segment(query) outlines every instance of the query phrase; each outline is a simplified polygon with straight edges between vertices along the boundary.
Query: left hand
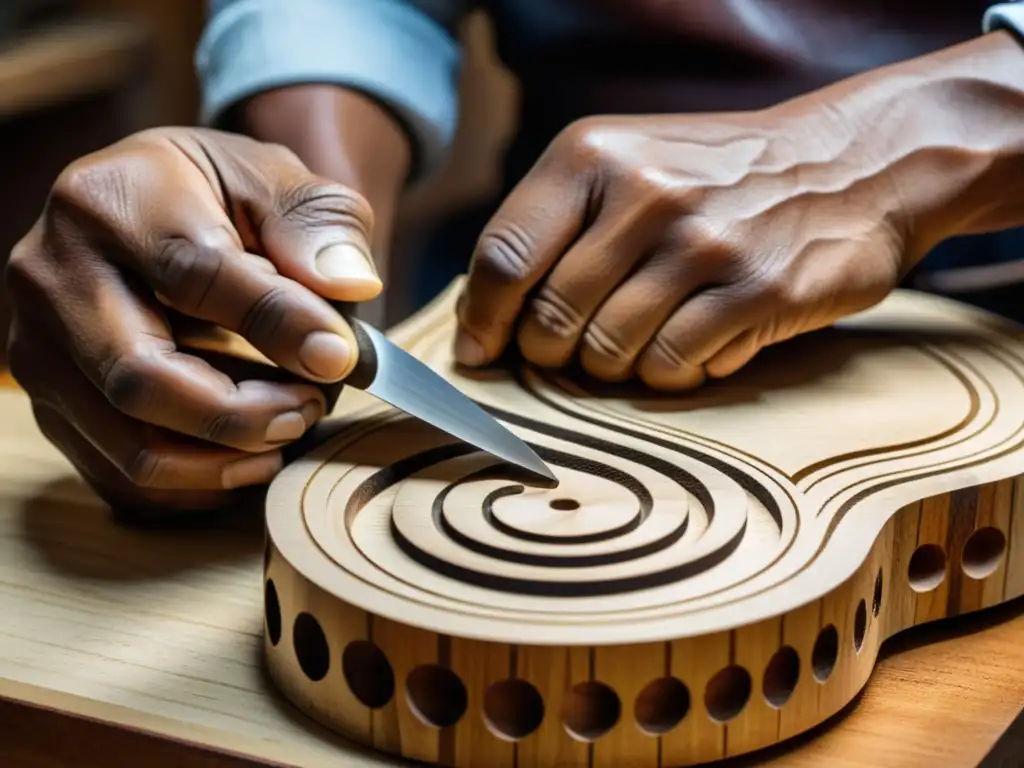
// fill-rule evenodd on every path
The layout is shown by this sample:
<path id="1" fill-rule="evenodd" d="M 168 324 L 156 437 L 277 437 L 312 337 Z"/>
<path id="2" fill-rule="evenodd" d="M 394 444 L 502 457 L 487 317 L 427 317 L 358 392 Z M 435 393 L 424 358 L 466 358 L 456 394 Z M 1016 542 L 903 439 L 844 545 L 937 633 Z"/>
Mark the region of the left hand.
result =
<path id="1" fill-rule="evenodd" d="M 562 132 L 503 204 L 480 237 L 460 304 L 456 356 L 465 365 L 483 365 L 496 359 L 514 336 L 525 359 L 541 367 L 562 367 L 577 354 L 585 371 L 601 380 L 620 381 L 635 375 L 652 388 L 675 390 L 696 387 L 708 377 L 725 377 L 745 365 L 763 347 L 829 324 L 884 299 L 909 267 L 907 221 L 888 165 L 872 150 L 871 125 L 860 131 L 836 109 L 810 108 L 802 101 L 760 112 L 717 115 L 587 118 Z"/>

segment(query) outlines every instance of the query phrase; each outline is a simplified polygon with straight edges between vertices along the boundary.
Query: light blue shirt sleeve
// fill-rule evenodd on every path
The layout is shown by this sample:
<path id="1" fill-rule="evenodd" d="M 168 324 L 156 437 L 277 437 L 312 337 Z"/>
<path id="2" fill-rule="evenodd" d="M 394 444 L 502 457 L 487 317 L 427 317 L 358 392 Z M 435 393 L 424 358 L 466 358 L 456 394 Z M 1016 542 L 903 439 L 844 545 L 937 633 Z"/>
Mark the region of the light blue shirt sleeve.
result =
<path id="1" fill-rule="evenodd" d="M 381 102 L 401 120 L 416 146 L 418 176 L 436 167 L 452 143 L 458 116 L 457 78 L 462 53 L 454 32 L 467 6 L 467 0 L 208 0 L 208 21 L 194 56 L 202 94 L 200 119 L 204 125 L 215 124 L 227 108 L 242 99 L 268 89 L 303 83 L 330 83 L 358 90 Z"/>

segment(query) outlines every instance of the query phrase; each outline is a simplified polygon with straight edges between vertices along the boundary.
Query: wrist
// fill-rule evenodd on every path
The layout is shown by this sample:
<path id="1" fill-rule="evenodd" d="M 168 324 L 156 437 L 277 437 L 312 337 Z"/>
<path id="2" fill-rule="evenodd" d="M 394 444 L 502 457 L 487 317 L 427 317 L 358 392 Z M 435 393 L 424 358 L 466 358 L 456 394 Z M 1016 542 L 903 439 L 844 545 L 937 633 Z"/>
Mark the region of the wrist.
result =
<path id="1" fill-rule="evenodd" d="M 409 139 L 397 120 L 375 101 L 356 92 L 333 86 L 301 85 L 265 92 L 249 99 L 234 110 L 235 129 L 260 141 L 280 144 L 292 150 L 312 172 L 347 186 L 359 193 L 369 202 L 374 214 L 373 250 L 384 279 L 384 270 L 396 207 L 411 168 L 412 153 Z"/>
<path id="2" fill-rule="evenodd" d="M 939 242 L 952 237 L 1024 225 L 1024 47 L 1006 31 L 986 35 L 964 44 L 858 76 L 811 94 L 803 108 L 820 115 L 822 119 L 843 124 L 838 135 L 825 138 L 841 165 L 858 168 L 861 175 L 870 176 L 891 220 L 904 236 L 909 268 Z"/>

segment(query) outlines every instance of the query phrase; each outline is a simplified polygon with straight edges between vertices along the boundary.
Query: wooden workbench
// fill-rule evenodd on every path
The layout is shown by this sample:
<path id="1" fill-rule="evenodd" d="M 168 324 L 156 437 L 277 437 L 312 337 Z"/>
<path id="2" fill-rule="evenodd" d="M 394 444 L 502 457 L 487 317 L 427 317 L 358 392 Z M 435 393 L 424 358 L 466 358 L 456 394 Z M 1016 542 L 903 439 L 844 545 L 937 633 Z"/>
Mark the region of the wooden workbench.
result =
<path id="1" fill-rule="evenodd" d="M 206 531 L 146 532 L 119 527 L 55 449 L 36 431 L 27 399 L 0 376 L 0 664 L 0 765 L 16 768 L 63 766 L 117 768 L 176 766 L 319 765 L 372 766 L 402 765 L 350 746 L 307 721 L 274 692 L 263 673 L 261 573 L 263 546 L 261 509 L 242 510 L 235 519 Z M 895 768 L 940 765 L 956 768 L 977 766 L 1024 706 L 1024 602 L 1017 601 L 983 613 L 909 632 L 890 641 L 865 692 L 840 716 L 781 748 L 719 764 L 731 768 L 754 765 L 847 768 Z"/>

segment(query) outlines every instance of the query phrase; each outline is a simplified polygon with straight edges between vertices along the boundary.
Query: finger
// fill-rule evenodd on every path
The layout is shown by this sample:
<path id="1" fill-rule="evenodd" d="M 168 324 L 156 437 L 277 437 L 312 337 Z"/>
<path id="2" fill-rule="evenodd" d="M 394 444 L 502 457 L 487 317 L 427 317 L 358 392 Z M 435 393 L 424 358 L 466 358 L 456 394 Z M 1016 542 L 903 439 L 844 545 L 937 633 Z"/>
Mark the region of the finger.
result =
<path id="1" fill-rule="evenodd" d="M 715 280 L 714 264 L 696 254 L 681 252 L 680 247 L 660 248 L 637 272 L 626 279 L 597 311 L 584 331 L 580 354 L 580 363 L 589 374 L 606 381 L 624 381 L 632 375 L 638 357 L 673 312 L 702 285 Z"/>
<path id="2" fill-rule="evenodd" d="M 200 358 L 178 352 L 171 341 L 157 335 L 137 332 L 155 322 L 144 303 L 128 295 L 121 297 L 120 311 L 103 323 L 108 334 L 88 333 L 84 326 L 74 329 L 71 346 L 81 365 L 62 355 L 40 356 L 39 349 L 59 349 L 61 345 L 38 330 L 29 332 L 20 324 L 12 325 L 8 356 L 21 382 L 35 397 L 45 398 L 73 414 L 78 406 L 86 407 L 79 389 L 95 392 L 105 405 L 135 419 L 202 440 L 251 452 L 265 451 L 298 439 L 327 411 L 322 390 L 312 384 L 250 380 L 237 381 Z M 111 306 L 111 302 L 101 301 L 100 306 Z"/>
<path id="3" fill-rule="evenodd" d="M 367 201 L 354 190 L 311 173 L 294 153 L 284 147 L 255 141 L 243 136 L 216 134 L 216 138 L 201 130 L 188 134 L 197 147 L 190 144 L 178 145 L 204 173 L 208 182 L 218 188 L 226 210 L 249 250 L 257 249 L 272 262 L 279 272 L 331 301 L 358 302 L 374 299 L 383 289 L 370 250 L 373 234 L 373 212 Z"/>
<path id="4" fill-rule="evenodd" d="M 589 182 L 554 168 L 552 163 L 541 163 L 511 193 L 485 228 L 473 253 L 465 286 L 458 305 L 459 324 L 455 345 L 456 358 L 462 364 L 474 366 L 486 364 L 499 356 L 511 338 L 515 323 L 527 295 L 576 239 L 583 228 L 588 201 Z"/>
<path id="5" fill-rule="evenodd" d="M 277 450 L 254 454 L 216 446 L 137 421 L 113 408 L 100 393 L 81 378 L 70 382 L 57 396 L 50 392 L 33 398 L 38 407 L 53 409 L 133 486 L 154 490 L 221 491 L 268 483 L 282 468 L 282 456 Z"/>
<path id="6" fill-rule="evenodd" d="M 757 318 L 758 303 L 740 295 L 728 287 L 707 289 L 695 295 L 681 305 L 659 329 L 649 345 L 640 356 L 637 366 L 637 374 L 649 386 L 656 389 L 671 390 L 689 389 L 700 385 L 705 380 L 705 364 L 715 354 L 735 338 L 752 326 Z"/>
<path id="7" fill-rule="evenodd" d="M 561 367 L 569 361 L 577 347 L 589 320 L 604 300 L 608 297 L 647 254 L 654 236 L 651 229 L 641 226 L 633 217 L 616 215 L 614 211 L 604 210 L 592 228 L 588 229 L 558 262 L 542 282 L 535 295 L 528 300 L 517 335 L 517 342 L 525 358 L 535 364 L 546 367 Z"/>
<path id="8" fill-rule="evenodd" d="M 131 508 L 134 519 L 152 518 L 155 511 L 163 512 L 159 517 L 180 520 L 188 513 L 195 512 L 203 513 L 228 507 L 246 498 L 252 487 L 229 490 L 195 491 L 176 488 L 168 489 L 141 488 L 136 486 L 101 453 L 58 411 L 48 405 L 36 402 L 33 408 L 35 419 L 42 434 L 57 447 L 100 498 L 116 510 Z"/>

